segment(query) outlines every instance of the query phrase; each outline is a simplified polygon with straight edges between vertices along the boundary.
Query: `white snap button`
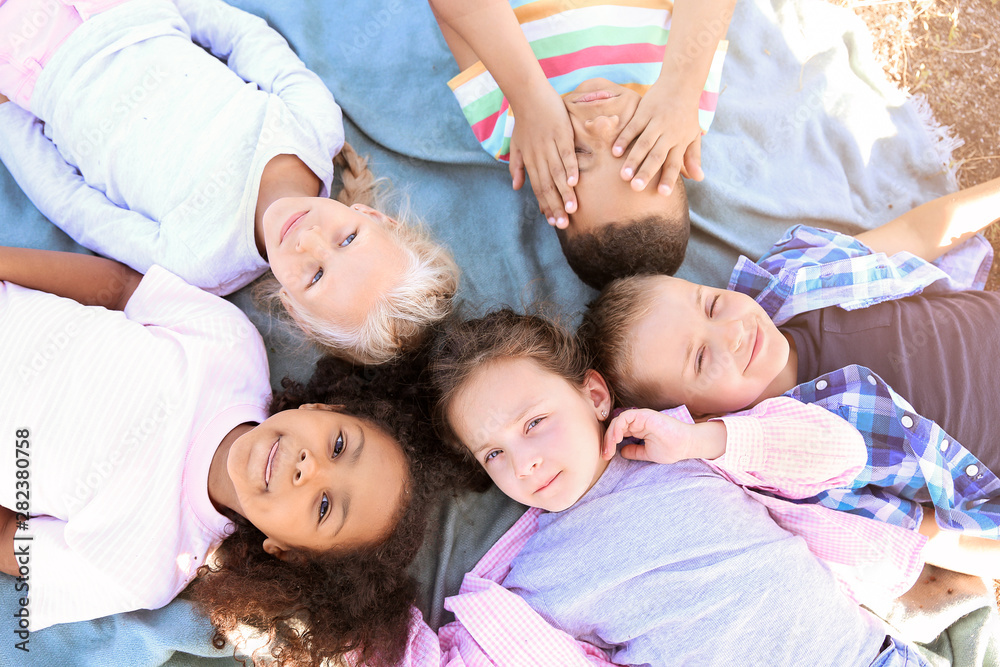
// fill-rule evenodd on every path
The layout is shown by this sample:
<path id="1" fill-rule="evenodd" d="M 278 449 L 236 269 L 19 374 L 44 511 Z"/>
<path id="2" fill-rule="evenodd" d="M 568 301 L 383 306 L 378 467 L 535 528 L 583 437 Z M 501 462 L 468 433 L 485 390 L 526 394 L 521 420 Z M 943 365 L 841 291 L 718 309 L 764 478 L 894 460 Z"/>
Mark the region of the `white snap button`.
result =
<path id="1" fill-rule="evenodd" d="M 904 415 L 901 419 L 901 423 L 904 427 L 908 429 L 912 427 L 914 423 L 912 418 L 908 415 Z"/>
<path id="2" fill-rule="evenodd" d="M 966 474 L 970 477 L 974 477 L 978 474 L 979 470 L 978 466 L 971 464 L 965 470 Z"/>
<path id="3" fill-rule="evenodd" d="M 950 444 L 948 440 L 943 440 L 940 444 L 939 448 L 941 452 L 945 452 L 948 448 Z"/>
<path id="4" fill-rule="evenodd" d="M 870 375 L 867 378 L 868 382 L 873 386 L 877 384 L 877 382 L 874 376 Z"/>
<path id="5" fill-rule="evenodd" d="M 816 384 L 816 389 L 819 390 L 823 390 L 827 388 L 828 384 L 829 383 L 825 380 L 819 380 Z"/>

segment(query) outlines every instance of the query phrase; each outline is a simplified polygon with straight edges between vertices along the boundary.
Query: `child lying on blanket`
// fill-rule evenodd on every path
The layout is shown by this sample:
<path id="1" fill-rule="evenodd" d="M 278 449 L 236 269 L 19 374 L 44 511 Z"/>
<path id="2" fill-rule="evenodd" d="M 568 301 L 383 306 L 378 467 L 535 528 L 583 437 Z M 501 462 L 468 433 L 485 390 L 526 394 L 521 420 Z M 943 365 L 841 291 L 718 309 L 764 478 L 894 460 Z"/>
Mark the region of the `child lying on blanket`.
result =
<path id="1" fill-rule="evenodd" d="M 547 511 L 538 516 L 538 530 L 513 560 L 502 586 L 520 596 L 551 625 L 610 653 L 615 663 L 729 665 L 737 654 L 741 664 L 822 664 L 855 665 L 923 664 L 904 643 L 887 637 L 884 625 L 840 593 L 830 571 L 811 554 L 802 540 L 779 528 L 763 506 L 722 476 L 728 472 L 760 477 L 760 483 L 779 490 L 783 485 L 808 493 L 846 480 L 866 458 L 858 433 L 839 418 L 783 398 L 758 406 L 759 419 L 726 418 L 694 426 L 743 453 L 709 462 L 689 460 L 673 466 L 657 466 L 616 457 L 609 462 L 600 456 L 612 394 L 574 339 L 540 317 L 519 315 L 507 310 L 453 326 L 436 345 L 430 376 L 440 396 L 437 412 L 449 443 L 479 463 L 507 496 Z M 850 517 L 862 531 L 847 529 L 827 546 L 831 550 L 889 544 L 901 530 L 869 519 Z M 830 536 L 832 510 L 785 502 L 785 508 L 767 506 L 799 532 Z M 789 456 L 759 456 L 764 445 Z M 740 421 L 757 421 L 759 428 L 729 428 Z M 800 466 L 804 453 L 823 465 Z M 788 434 L 804 439 L 800 447 L 790 446 Z"/>
<path id="2" fill-rule="evenodd" d="M 265 289 L 303 330 L 332 352 L 371 364 L 388 360 L 447 312 L 456 284 L 456 269 L 450 257 L 418 226 L 382 213 L 370 187 L 374 180 L 363 161 L 347 148 L 342 159 L 345 188 L 336 201 L 329 199 L 334 160 L 344 142 L 341 111 L 323 82 L 303 65 L 284 39 L 261 19 L 215 0 L 81 0 L 73 2 L 6 0 L 0 8 L 0 157 L 37 208 L 81 245 L 144 272 L 156 263 L 193 284 L 223 296 L 237 290 L 270 269 L 277 282 Z"/>
<path id="3" fill-rule="evenodd" d="M 853 422 L 869 441 L 869 464 L 849 489 L 832 491 L 815 499 L 822 504 L 914 528 L 922 523 L 921 502 L 933 504 L 940 525 L 964 534 L 942 534 L 927 551 L 927 559 L 945 567 L 984 576 L 1000 576 L 994 554 L 1000 543 L 973 539 L 972 535 L 1000 539 L 1000 448 L 990 435 L 1000 403 L 995 387 L 1000 341 L 990 333 L 1000 319 L 1000 293 L 972 290 L 954 292 L 948 274 L 929 263 L 995 219 L 1000 206 L 1000 179 L 925 204 L 876 229 L 853 237 L 802 227 L 793 228 L 757 265 L 742 257 L 726 291 L 663 276 L 642 276 L 616 281 L 591 306 L 581 331 L 622 405 L 660 409 L 684 404 L 696 417 L 729 413 L 781 394 L 821 405 Z M 948 542 L 983 550 L 958 559 L 946 555 Z M 990 261 L 959 267 L 984 277 Z M 923 523 L 929 535 L 937 531 L 932 519 Z"/>
<path id="4" fill-rule="evenodd" d="M 189 285 L 157 266 L 144 276 L 112 260 L 71 253 L 0 248 L 1 429 L 15 437 L 18 456 L 3 457 L 0 472 L 0 571 L 30 578 L 30 629 L 166 605 L 199 573 L 193 593 L 222 634 L 245 622 L 271 637 L 274 649 L 298 664 L 315 664 L 356 646 L 394 659 L 402 648 L 416 585 L 406 571 L 421 541 L 427 504 L 445 473 L 439 448 L 417 421 L 423 413 L 416 390 L 394 387 L 392 374 L 352 373 L 347 362 L 323 362 L 307 386 L 290 385 L 269 404 L 270 385 L 263 341 L 244 314 L 223 299 Z M 222 542 L 214 560 L 207 557 Z"/>
<path id="5" fill-rule="evenodd" d="M 544 216 L 555 226 L 566 258 L 581 280 L 598 289 L 615 277 L 643 271 L 673 274 L 683 261 L 689 234 L 688 202 L 679 172 L 701 181 L 700 138 L 714 115 L 725 45 L 721 43 L 735 0 L 690 1 L 632 0 L 607 4 L 589 0 L 567 4 L 556 0 L 497 0 L 430 0 L 443 34 L 462 73 L 449 82 L 475 134 L 487 152 L 502 161 L 509 160 L 514 189 L 523 186 L 525 169 Z"/>

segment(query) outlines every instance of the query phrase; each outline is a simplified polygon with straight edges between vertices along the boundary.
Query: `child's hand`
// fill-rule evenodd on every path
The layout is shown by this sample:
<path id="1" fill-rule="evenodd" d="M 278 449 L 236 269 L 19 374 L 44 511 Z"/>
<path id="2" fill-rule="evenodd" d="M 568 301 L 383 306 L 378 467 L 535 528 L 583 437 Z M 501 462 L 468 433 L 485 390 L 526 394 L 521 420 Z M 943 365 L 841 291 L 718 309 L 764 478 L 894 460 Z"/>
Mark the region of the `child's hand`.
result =
<path id="1" fill-rule="evenodd" d="M 679 173 L 695 180 L 702 180 L 704 176 L 700 166 L 700 152 L 701 130 L 698 120 L 698 99 L 680 95 L 667 79 L 661 78 L 651 87 L 640 101 L 632 118 L 618 136 L 612 148 L 613 155 L 620 156 L 635 138 L 635 144 L 629 152 L 622 167 L 621 175 L 624 180 L 631 180 L 632 190 L 642 191 L 662 166 L 663 170 L 656 188 L 664 196 L 671 194 Z"/>
<path id="2" fill-rule="evenodd" d="M 601 454 L 606 461 L 613 457 L 617 444 L 627 437 L 644 440 L 644 444 L 627 444 L 622 447 L 621 455 L 625 458 L 666 464 L 693 458 L 715 459 L 726 452 L 726 428 L 722 421 L 707 422 L 699 424 L 688 424 L 650 409 L 631 409 L 623 412 L 612 420 L 606 432 Z"/>
<path id="3" fill-rule="evenodd" d="M 574 135 L 567 111 L 561 99 L 551 86 L 547 86 L 526 109 L 515 109 L 516 120 L 510 143 L 510 171 L 515 191 L 524 185 L 525 169 L 541 211 L 551 225 L 563 228 L 568 227 L 568 214 L 576 211 L 576 202 L 573 187 L 577 184 L 578 174 Z"/>

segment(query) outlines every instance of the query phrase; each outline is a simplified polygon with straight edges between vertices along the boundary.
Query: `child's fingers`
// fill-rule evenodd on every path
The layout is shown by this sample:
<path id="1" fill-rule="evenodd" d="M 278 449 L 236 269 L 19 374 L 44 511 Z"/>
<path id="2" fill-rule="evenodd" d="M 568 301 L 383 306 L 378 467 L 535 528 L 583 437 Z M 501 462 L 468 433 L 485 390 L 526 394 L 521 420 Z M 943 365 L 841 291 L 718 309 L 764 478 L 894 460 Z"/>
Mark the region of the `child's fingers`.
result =
<path id="1" fill-rule="evenodd" d="M 619 453 L 623 458 L 640 461 L 654 461 L 649 456 L 645 446 L 636 444 L 627 444 L 622 447 Z"/>
<path id="2" fill-rule="evenodd" d="M 540 209 L 550 225 L 556 226 L 560 219 L 565 220 L 566 216 L 562 209 L 562 199 L 552 180 L 548 169 L 535 170 L 528 165 L 528 176 Z"/>
<path id="3" fill-rule="evenodd" d="M 570 188 L 574 188 L 578 182 L 578 161 L 574 142 L 572 140 L 563 144 L 560 152 L 562 163 L 566 176 L 565 181 Z M 570 209 L 569 202 L 567 202 L 567 211 L 571 213 L 575 211 L 576 205 L 574 197 L 572 210 Z"/>
<path id="4" fill-rule="evenodd" d="M 563 211 L 576 210 L 575 195 L 574 190 L 568 183 L 568 176 L 561 160 L 558 160 L 551 163 L 550 171 L 551 183 L 554 189 L 557 200 L 555 207 L 558 209 L 556 217 L 556 226 L 560 228 L 564 228 L 568 227 L 568 214 Z"/>
<path id="5" fill-rule="evenodd" d="M 637 171 L 635 176 L 631 182 L 631 186 L 634 191 L 641 191 L 655 179 L 657 173 L 668 157 L 670 149 L 669 142 L 661 135 L 645 155 L 641 165 Z M 635 154 L 642 140 L 641 136 L 631 153 Z"/>
<path id="6" fill-rule="evenodd" d="M 524 185 L 525 179 L 524 161 L 520 151 L 514 149 L 512 144 L 509 157 L 509 170 L 512 180 L 512 186 L 514 190 L 519 190 Z"/>
<path id="7" fill-rule="evenodd" d="M 627 148 L 645 129 L 650 119 L 636 112 L 619 134 L 612 147 L 612 154 L 616 157 L 622 156 Z M 634 173 L 636 164 L 631 165 L 632 170 L 627 176 L 625 170 L 628 165 L 628 158 L 623 166 L 621 173 L 623 180 L 630 180 Z"/>
<path id="8" fill-rule="evenodd" d="M 670 152 L 667 157 L 661 175 L 658 191 L 661 195 L 667 196 L 671 194 L 675 185 L 683 164 L 682 148 L 676 145 Z"/>
<path id="9" fill-rule="evenodd" d="M 622 165 L 621 174 L 623 179 L 628 173 L 629 177 L 624 180 L 630 180 L 630 184 L 633 190 L 642 191 L 649 183 L 658 168 L 649 168 L 657 158 L 661 162 L 666 153 L 666 148 L 656 149 L 662 138 L 658 130 L 648 125 L 640 136 L 636 139 Z"/>
<path id="10" fill-rule="evenodd" d="M 700 181 L 704 179 L 704 173 L 701 167 L 701 151 L 700 149 L 701 139 L 700 133 L 688 147 L 684 155 L 684 171 L 689 179 Z"/>

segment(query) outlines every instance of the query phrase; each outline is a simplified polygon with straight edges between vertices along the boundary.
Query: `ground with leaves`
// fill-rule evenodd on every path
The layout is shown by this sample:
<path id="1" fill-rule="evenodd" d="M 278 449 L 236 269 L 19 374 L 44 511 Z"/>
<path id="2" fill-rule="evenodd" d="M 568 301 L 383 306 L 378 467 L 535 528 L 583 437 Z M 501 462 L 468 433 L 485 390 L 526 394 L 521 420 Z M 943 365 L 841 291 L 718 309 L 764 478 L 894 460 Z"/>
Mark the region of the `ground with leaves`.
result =
<path id="1" fill-rule="evenodd" d="M 947 126 L 965 143 L 953 152 L 960 187 L 969 187 L 1000 176 L 1000 0 L 829 0 L 834 3 L 852 8 L 868 25 L 873 37 L 875 52 L 891 81 L 904 90 L 926 97 L 938 121 Z M 1000 261 L 995 260 L 987 289 L 1000 289 Z M 995 224 L 987 232 L 1000 258 L 1000 224 Z"/>
<path id="2" fill-rule="evenodd" d="M 965 143 L 953 152 L 960 188 L 969 187 L 1000 176 L 1000 0 L 828 0 L 836 4 L 850 7 L 866 22 L 873 36 L 875 52 L 889 79 L 902 89 L 926 97 L 938 120 Z M 1000 289 L 1000 221 L 986 231 L 996 252 L 987 289 Z M 998 580 L 995 589 L 1000 607 L 1000 584 Z"/>

